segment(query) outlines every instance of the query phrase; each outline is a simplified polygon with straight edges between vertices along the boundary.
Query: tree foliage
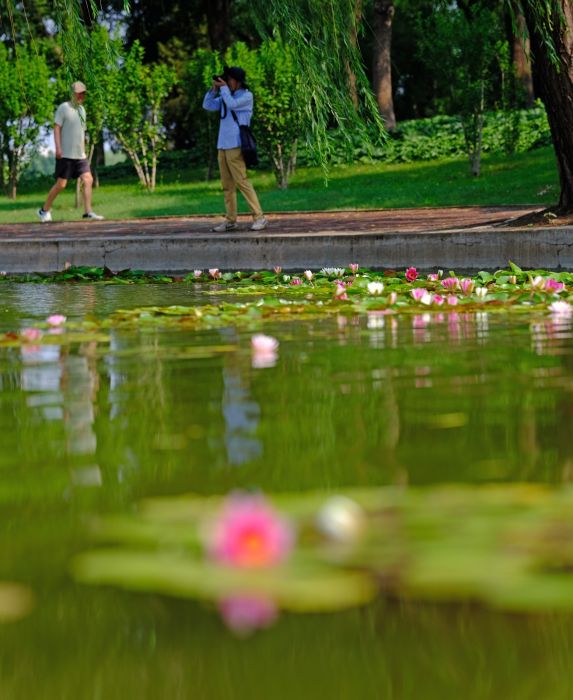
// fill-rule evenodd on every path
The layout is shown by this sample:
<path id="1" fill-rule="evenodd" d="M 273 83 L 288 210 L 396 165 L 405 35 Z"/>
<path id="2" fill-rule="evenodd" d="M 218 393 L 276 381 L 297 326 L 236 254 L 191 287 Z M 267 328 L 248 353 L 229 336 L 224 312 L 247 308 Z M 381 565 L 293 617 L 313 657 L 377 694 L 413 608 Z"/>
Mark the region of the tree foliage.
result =
<path id="1" fill-rule="evenodd" d="M 34 153 L 41 135 L 41 128 L 51 117 L 53 105 L 53 87 L 50 81 L 49 71 L 44 55 L 24 45 L 10 49 L 4 44 L 0 42 L 0 186 L 11 199 L 16 197 L 17 185 L 20 175 Z"/>
<path id="2" fill-rule="evenodd" d="M 155 188 L 158 156 L 165 147 L 165 133 L 162 123 L 162 109 L 166 98 L 174 84 L 175 78 L 173 71 L 163 64 L 148 65 L 143 63 L 144 53 L 143 48 L 136 42 L 126 54 L 120 67 L 110 73 L 107 92 L 107 124 L 112 134 L 131 159 L 141 183 L 152 192 Z"/>

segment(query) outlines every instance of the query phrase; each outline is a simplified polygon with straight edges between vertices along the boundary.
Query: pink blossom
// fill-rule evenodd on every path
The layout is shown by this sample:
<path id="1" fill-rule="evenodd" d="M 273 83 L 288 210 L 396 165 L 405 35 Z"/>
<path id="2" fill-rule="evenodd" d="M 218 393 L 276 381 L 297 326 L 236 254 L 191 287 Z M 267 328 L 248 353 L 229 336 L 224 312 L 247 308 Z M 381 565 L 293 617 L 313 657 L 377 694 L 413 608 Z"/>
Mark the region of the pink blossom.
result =
<path id="1" fill-rule="evenodd" d="M 202 270 L 197 269 L 195 270 L 194 270 L 193 274 L 196 279 L 202 276 L 203 273 Z"/>
<path id="2" fill-rule="evenodd" d="M 442 305 L 444 303 L 445 299 L 445 298 L 439 295 L 434 295 L 433 299 L 433 303 L 438 305 Z"/>
<path id="3" fill-rule="evenodd" d="M 346 294 L 345 287 L 346 286 L 342 283 L 339 283 L 335 284 L 335 289 L 334 296 L 339 299 L 343 297 L 347 299 L 348 298 Z"/>
<path id="4" fill-rule="evenodd" d="M 552 278 L 548 278 L 545 283 L 545 290 L 549 292 L 558 293 L 564 290 L 565 286 L 564 282 L 558 282 Z"/>
<path id="5" fill-rule="evenodd" d="M 565 301 L 556 301 L 549 305 L 549 309 L 554 317 L 563 318 L 569 318 L 573 313 L 573 306 L 569 303 Z"/>
<path id="6" fill-rule="evenodd" d="M 46 319 L 46 323 L 50 326 L 55 327 L 63 325 L 67 320 L 66 316 L 59 314 L 53 314 Z"/>
<path id="7" fill-rule="evenodd" d="M 269 567 L 283 562 L 291 553 L 294 542 L 294 531 L 289 522 L 284 518 L 260 495 L 234 494 L 228 498 L 208 533 L 207 546 L 209 555 L 217 562 L 225 565 L 244 568 L 256 568 Z"/>
<path id="8" fill-rule="evenodd" d="M 267 352 L 276 351 L 279 346 L 279 341 L 274 337 L 263 334 L 254 334 L 251 339 L 251 346 L 254 351 L 261 352 Z"/>
<path id="9" fill-rule="evenodd" d="M 221 273 L 220 273 L 219 269 L 215 268 L 208 270 L 209 274 L 213 279 L 217 279 L 221 277 Z"/>
<path id="10" fill-rule="evenodd" d="M 349 268 L 352 273 L 352 274 L 356 274 L 359 269 L 359 264 L 357 263 L 351 263 L 349 266 Z"/>
<path id="11" fill-rule="evenodd" d="M 36 328 L 26 328 L 21 331 L 20 335 L 23 339 L 28 342 L 33 342 L 39 340 L 42 336 L 42 331 Z"/>
<path id="12" fill-rule="evenodd" d="M 460 287 L 462 291 L 465 295 L 470 295 L 474 289 L 475 285 L 474 281 L 469 278 L 463 278 L 460 283 Z"/>
<path id="13" fill-rule="evenodd" d="M 447 299 L 447 303 L 452 306 L 454 306 L 458 304 L 458 300 L 457 296 L 453 295 L 455 296 L 448 296 Z"/>
<path id="14" fill-rule="evenodd" d="M 291 280 L 290 284 L 294 286 L 300 285 L 302 284 L 302 280 L 296 277 Z"/>
<path id="15" fill-rule="evenodd" d="M 441 281 L 442 286 L 446 289 L 451 291 L 458 288 L 460 284 L 459 278 L 455 277 L 450 277 Z"/>
<path id="16" fill-rule="evenodd" d="M 411 290 L 411 294 L 415 301 L 420 301 L 428 291 L 424 288 L 418 287 Z"/>
<path id="17" fill-rule="evenodd" d="M 270 599 L 263 596 L 250 594 L 233 596 L 220 601 L 219 610 L 226 625 L 234 632 L 240 636 L 245 636 L 259 629 L 269 628 L 276 620 L 278 616 L 278 610 L 276 604 Z"/>
<path id="18" fill-rule="evenodd" d="M 406 271 L 405 276 L 406 280 L 410 282 L 412 282 L 416 280 L 418 276 L 418 273 L 415 267 L 408 267 Z"/>
<path id="19" fill-rule="evenodd" d="M 278 266 L 274 266 L 273 271 L 274 269 L 275 274 L 280 275 L 282 271 L 282 267 L 277 265 Z"/>
<path id="20" fill-rule="evenodd" d="M 430 273 L 432 274 L 428 274 L 427 279 L 430 281 L 438 281 L 439 279 L 439 277 L 437 273 Z"/>

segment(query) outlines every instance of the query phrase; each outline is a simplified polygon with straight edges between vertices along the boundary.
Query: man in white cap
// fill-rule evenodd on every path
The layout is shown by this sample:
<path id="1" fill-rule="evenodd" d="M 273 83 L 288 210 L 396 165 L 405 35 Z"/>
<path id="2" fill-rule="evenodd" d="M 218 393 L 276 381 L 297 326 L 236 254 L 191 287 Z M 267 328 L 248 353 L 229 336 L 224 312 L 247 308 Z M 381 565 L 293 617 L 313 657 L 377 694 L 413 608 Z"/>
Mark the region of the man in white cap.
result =
<path id="1" fill-rule="evenodd" d="M 43 206 L 36 212 L 43 223 L 52 222 L 51 207 L 53 202 L 60 192 L 64 190 L 69 179 L 81 178 L 84 186 L 84 198 L 85 212 L 82 218 L 90 220 L 101 220 L 105 218 L 92 211 L 92 189 L 93 179 L 85 151 L 85 136 L 86 114 L 83 104 L 86 93 L 86 85 L 78 80 L 71 85 L 72 93 L 71 100 L 60 104 L 55 113 L 55 120 L 54 133 L 56 164 L 55 172 L 56 182 L 51 189 Z"/>

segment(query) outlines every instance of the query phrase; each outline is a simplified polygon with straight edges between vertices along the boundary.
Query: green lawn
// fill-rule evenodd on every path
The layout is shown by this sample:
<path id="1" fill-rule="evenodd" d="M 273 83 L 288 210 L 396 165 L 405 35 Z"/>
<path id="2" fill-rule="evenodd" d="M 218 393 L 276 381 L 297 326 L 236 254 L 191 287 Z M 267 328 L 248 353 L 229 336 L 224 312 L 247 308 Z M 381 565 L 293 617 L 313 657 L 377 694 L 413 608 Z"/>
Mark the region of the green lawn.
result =
<path id="1" fill-rule="evenodd" d="M 252 178 L 266 212 L 280 211 L 465 205 L 550 204 L 557 202 L 559 191 L 557 171 L 552 149 L 546 148 L 510 156 L 484 156 L 481 177 L 471 177 L 466 160 L 446 160 L 404 164 L 358 164 L 332 167 L 326 186 L 321 170 L 314 168 L 300 169 L 285 192 L 278 190 L 271 173 L 256 173 Z M 219 214 L 224 210 L 219 181 L 205 182 L 197 172 L 189 171 L 167 177 L 159 184 L 155 193 L 149 194 L 138 185 L 136 180 L 103 183 L 94 195 L 94 209 L 111 219 L 174 215 Z M 36 221 L 35 211 L 42 203 L 52 181 L 45 179 L 21 185 L 17 201 L 0 198 L 0 223 Z M 82 213 L 73 208 L 73 186 L 59 197 L 53 209 L 54 220 L 74 220 Z M 247 211 L 240 196 L 242 211 Z"/>

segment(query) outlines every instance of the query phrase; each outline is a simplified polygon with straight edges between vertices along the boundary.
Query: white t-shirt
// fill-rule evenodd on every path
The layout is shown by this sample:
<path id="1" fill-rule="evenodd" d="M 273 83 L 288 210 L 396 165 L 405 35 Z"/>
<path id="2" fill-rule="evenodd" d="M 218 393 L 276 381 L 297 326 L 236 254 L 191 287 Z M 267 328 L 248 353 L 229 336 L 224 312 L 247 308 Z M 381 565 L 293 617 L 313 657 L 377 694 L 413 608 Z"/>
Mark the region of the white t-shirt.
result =
<path id="1" fill-rule="evenodd" d="M 82 105 L 75 107 L 70 101 L 60 104 L 56 111 L 54 120 L 56 124 L 61 127 L 61 137 L 62 157 L 73 159 L 85 159 L 85 135 L 86 113 Z"/>

